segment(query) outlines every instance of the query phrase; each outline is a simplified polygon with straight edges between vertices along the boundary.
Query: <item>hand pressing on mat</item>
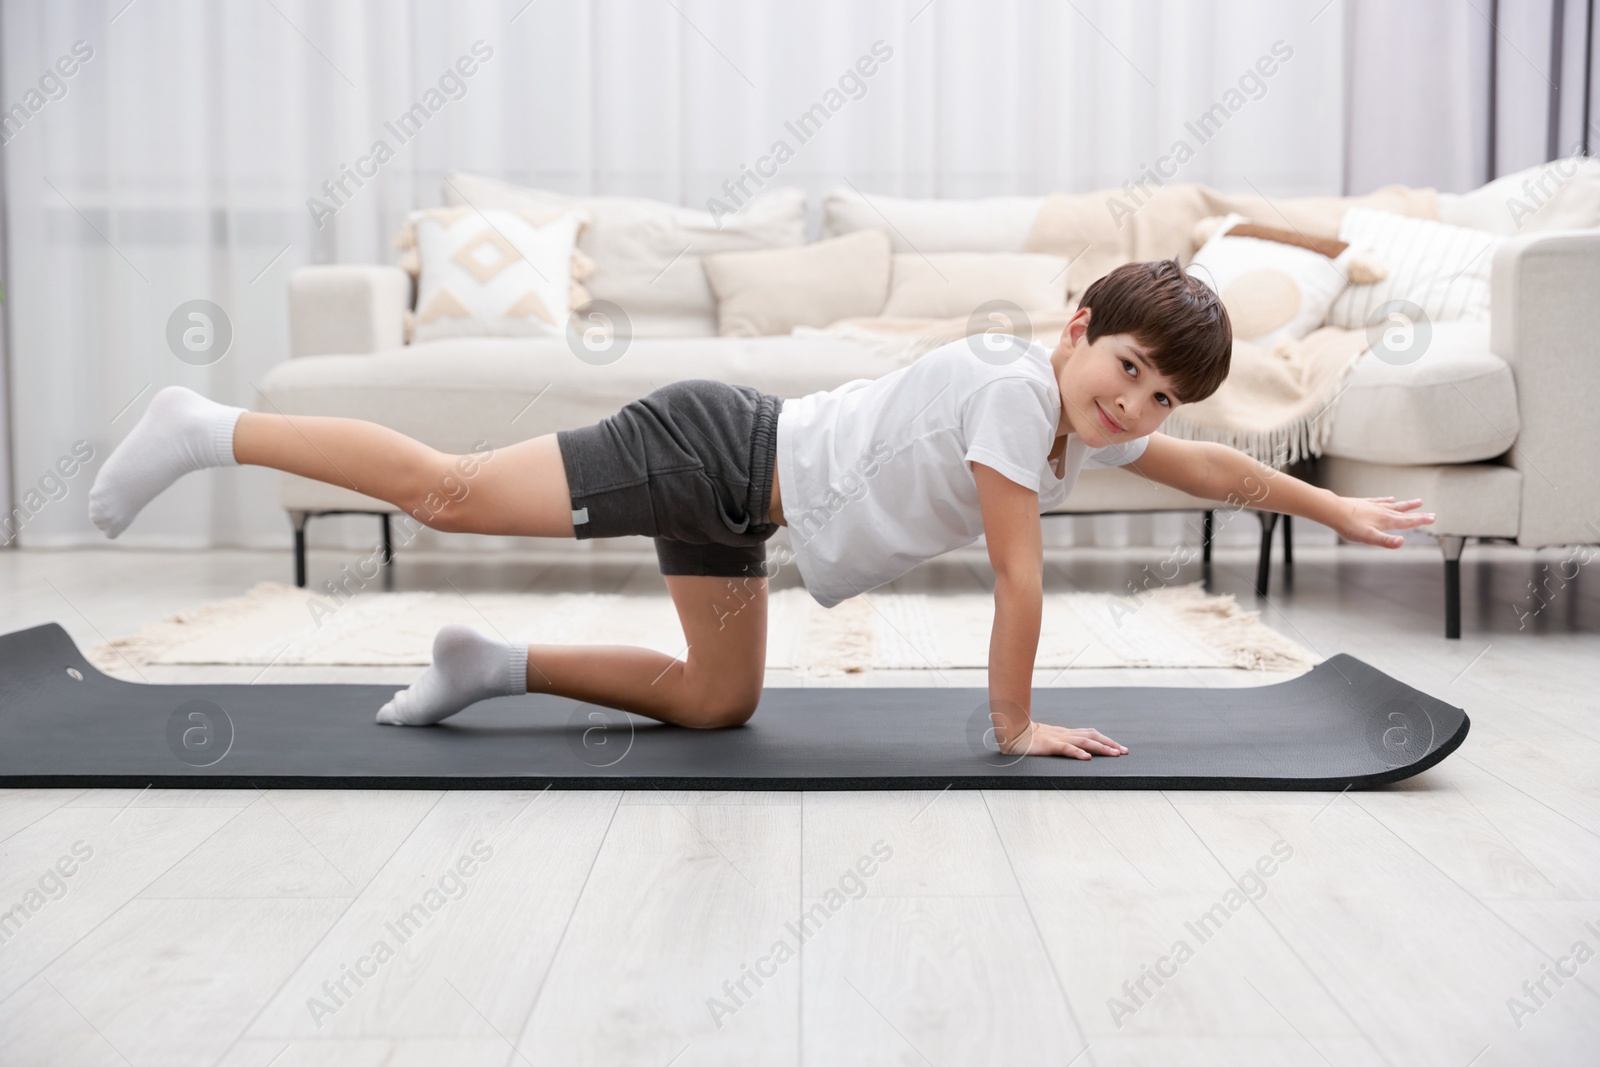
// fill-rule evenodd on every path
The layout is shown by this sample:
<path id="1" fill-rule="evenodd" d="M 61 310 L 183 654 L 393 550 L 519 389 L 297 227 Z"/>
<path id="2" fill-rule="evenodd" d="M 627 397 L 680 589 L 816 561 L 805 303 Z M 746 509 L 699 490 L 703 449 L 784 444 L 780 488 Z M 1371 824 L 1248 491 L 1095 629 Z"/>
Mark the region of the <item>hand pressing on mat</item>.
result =
<path id="1" fill-rule="evenodd" d="M 1421 498 L 1397 502 L 1393 496 L 1368 498 L 1339 498 L 1341 521 L 1333 526 L 1337 533 L 1347 541 L 1370 544 L 1390 548 L 1400 548 L 1405 542 L 1401 535 L 1389 531 L 1410 529 L 1434 523 L 1435 514 L 1416 512 L 1422 503 Z"/>
<path id="2" fill-rule="evenodd" d="M 1115 756 L 1126 753 L 1128 749 L 1093 728 L 1068 728 L 1030 721 L 1021 733 L 998 745 L 1001 752 L 1008 755 L 1035 755 L 1064 756 L 1088 760 L 1092 754 Z"/>

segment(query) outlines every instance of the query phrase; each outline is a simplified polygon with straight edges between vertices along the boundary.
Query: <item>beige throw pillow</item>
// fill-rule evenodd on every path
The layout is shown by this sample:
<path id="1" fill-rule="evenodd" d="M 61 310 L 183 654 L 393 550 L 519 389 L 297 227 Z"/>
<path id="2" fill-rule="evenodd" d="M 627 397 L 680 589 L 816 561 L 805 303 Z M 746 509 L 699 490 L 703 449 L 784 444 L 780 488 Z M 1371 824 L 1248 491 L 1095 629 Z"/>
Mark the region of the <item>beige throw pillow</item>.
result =
<path id="1" fill-rule="evenodd" d="M 957 252 L 953 253 L 895 253 L 890 295 L 882 314 L 887 317 L 914 318 L 950 318 L 972 314 L 979 306 L 991 301 L 1006 300 L 1025 310 L 1057 310 L 1065 308 L 1068 259 L 1046 254 Z"/>
<path id="2" fill-rule="evenodd" d="M 717 301 L 718 334 L 722 336 L 759 336 L 789 334 L 795 326 L 825 327 L 842 318 L 879 315 L 887 297 L 891 271 L 891 240 L 887 226 L 791 248 L 723 253 L 704 257 L 705 274 Z"/>

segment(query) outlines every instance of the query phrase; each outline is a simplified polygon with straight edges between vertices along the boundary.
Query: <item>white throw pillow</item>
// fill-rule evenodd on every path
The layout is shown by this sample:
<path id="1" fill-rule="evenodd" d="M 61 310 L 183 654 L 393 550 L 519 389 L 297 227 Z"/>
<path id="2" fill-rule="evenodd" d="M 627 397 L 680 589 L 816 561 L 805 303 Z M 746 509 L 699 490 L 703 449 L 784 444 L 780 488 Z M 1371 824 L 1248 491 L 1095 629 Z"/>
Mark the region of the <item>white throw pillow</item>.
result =
<path id="1" fill-rule="evenodd" d="M 960 252 L 927 254 L 895 253 L 889 297 L 881 315 L 904 318 L 950 318 L 969 315 L 986 302 L 1005 300 L 1025 310 L 1055 310 L 1065 308 L 1068 259 L 1047 254 Z"/>
<path id="2" fill-rule="evenodd" d="M 1503 236 L 1563 229 L 1583 229 L 1600 227 L 1600 160 L 1575 153 L 1504 176 L 1464 194 L 1437 193 L 1440 222 L 1483 230 Z"/>
<path id="3" fill-rule="evenodd" d="M 584 283 L 593 298 L 618 304 L 629 317 L 633 336 L 711 336 L 717 333 L 716 304 L 702 266 L 702 257 L 716 253 L 804 245 L 807 238 L 805 190 L 792 187 L 765 190 L 745 203 L 735 214 L 716 219 L 709 212 L 644 198 L 609 196 L 575 197 L 456 171 L 447 173 L 442 188 L 442 203 L 549 210 L 558 207 L 582 208 L 592 219 L 579 236 L 578 247 L 592 262 L 595 270 Z"/>
<path id="4" fill-rule="evenodd" d="M 413 333 L 415 341 L 461 336 L 563 335 L 570 310 L 567 304 L 570 266 L 577 233 L 586 220 L 580 213 L 565 211 L 541 214 L 463 206 L 412 212 L 409 218 L 415 230 L 420 269 Z"/>
<path id="5" fill-rule="evenodd" d="M 796 326 L 823 328 L 843 318 L 878 315 L 885 304 L 891 273 L 890 239 L 887 226 L 797 247 L 747 252 L 729 252 L 705 257 L 704 269 L 717 299 L 719 335 L 749 337 L 789 334 Z"/>
<path id="6" fill-rule="evenodd" d="M 1356 250 L 1353 244 L 1336 259 L 1303 247 L 1261 238 L 1229 235 L 1228 231 L 1246 217 L 1231 212 L 1190 261 L 1189 270 L 1219 294 L 1227 310 L 1234 337 L 1271 348 L 1281 341 L 1302 339 L 1322 325 L 1332 303 L 1347 287 L 1347 263 Z"/>
<path id="7" fill-rule="evenodd" d="M 1506 239 L 1478 230 L 1366 208 L 1351 207 L 1342 218 L 1339 237 L 1353 246 L 1359 246 L 1389 267 L 1388 278 L 1370 285 L 1352 285 L 1333 302 L 1326 324 L 1347 329 L 1365 329 L 1385 306 L 1400 300 L 1416 305 L 1433 323 L 1458 320 L 1487 321 L 1489 312 L 1490 274 L 1495 250 Z"/>

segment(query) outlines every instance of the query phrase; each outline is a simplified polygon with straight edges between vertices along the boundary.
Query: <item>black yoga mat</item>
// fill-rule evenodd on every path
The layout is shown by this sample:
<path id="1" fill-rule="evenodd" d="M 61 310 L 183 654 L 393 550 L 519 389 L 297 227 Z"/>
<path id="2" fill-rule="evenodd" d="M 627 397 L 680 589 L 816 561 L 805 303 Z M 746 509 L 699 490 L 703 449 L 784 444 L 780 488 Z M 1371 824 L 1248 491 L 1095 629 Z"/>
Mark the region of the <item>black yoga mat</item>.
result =
<path id="1" fill-rule="evenodd" d="M 62 626 L 52 623 L 0 636 L 0 787 L 563 788 L 767 789 L 1107 788 L 1332 790 L 1369 787 L 1407 778 L 1436 764 L 1461 744 L 1470 726 L 1464 711 L 1412 688 L 1353 657 L 1338 654 L 1297 678 L 1260 687 L 1211 689 L 1159 687 L 1041 688 L 1033 691 L 1036 721 L 1096 728 L 1131 749 L 1126 755 L 1088 760 L 1000 755 L 993 744 L 986 689 L 973 687 L 883 688 L 767 687 L 755 716 L 742 728 L 689 730 L 567 698 L 530 694 L 486 699 L 433 728 L 377 726 L 373 715 L 401 684 L 147 684 L 114 679 L 89 665 Z"/>

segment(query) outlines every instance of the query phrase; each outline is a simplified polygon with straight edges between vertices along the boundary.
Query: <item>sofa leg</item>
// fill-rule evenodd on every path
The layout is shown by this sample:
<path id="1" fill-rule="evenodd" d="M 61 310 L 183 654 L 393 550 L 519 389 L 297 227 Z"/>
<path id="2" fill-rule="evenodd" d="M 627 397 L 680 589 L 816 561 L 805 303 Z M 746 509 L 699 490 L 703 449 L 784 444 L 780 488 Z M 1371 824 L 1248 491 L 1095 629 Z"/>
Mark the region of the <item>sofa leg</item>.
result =
<path id="1" fill-rule="evenodd" d="M 1268 594 L 1269 573 L 1273 534 L 1280 514 L 1269 512 L 1256 512 L 1262 530 L 1256 580 L 1256 594 L 1260 597 L 1264 597 Z"/>
<path id="2" fill-rule="evenodd" d="M 305 526 L 311 514 L 306 510 L 289 510 L 289 516 L 294 530 L 294 562 L 296 587 L 302 588 L 306 587 L 306 559 Z"/>
<path id="3" fill-rule="evenodd" d="M 1202 562 L 1210 565 L 1212 558 L 1212 548 L 1214 533 L 1214 510 L 1206 510 L 1203 514 L 1202 541 Z"/>
<path id="4" fill-rule="evenodd" d="M 1447 639 L 1459 639 L 1461 635 L 1460 559 L 1465 543 L 1465 536 L 1443 535 L 1438 538 L 1445 560 L 1445 635 Z"/>
<path id="5" fill-rule="evenodd" d="M 393 552 L 391 513 L 385 512 L 381 514 L 383 549 L 383 586 L 386 591 L 393 591 L 393 572 L 392 568 Z"/>
<path id="6" fill-rule="evenodd" d="M 1284 513 L 1281 518 L 1282 524 L 1284 560 L 1284 565 L 1286 570 L 1293 567 L 1293 555 L 1291 514 Z"/>

